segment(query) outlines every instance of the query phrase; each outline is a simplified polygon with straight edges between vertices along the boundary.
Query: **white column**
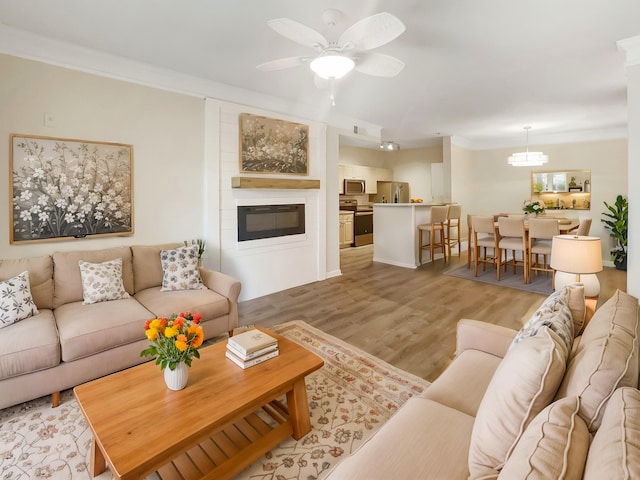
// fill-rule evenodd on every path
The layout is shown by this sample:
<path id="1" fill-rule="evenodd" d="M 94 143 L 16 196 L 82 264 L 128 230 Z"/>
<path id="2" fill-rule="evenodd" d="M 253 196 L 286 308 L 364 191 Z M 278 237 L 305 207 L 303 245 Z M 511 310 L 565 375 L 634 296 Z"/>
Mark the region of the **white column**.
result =
<path id="1" fill-rule="evenodd" d="M 628 240 L 629 252 L 627 262 L 627 292 L 640 298 L 640 240 L 640 191 L 637 187 L 637 180 L 640 176 L 640 36 L 632 38 L 621 40 L 617 43 L 619 50 L 625 52 L 626 56 L 625 65 L 628 77 L 627 97 L 628 107 L 628 183 L 629 223 Z"/>

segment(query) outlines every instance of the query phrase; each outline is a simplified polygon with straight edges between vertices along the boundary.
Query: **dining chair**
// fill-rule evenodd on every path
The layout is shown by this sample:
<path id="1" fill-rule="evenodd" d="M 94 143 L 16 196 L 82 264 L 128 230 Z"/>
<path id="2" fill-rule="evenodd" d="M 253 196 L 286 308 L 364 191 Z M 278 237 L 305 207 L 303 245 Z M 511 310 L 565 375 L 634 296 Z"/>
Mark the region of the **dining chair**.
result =
<path id="1" fill-rule="evenodd" d="M 523 269 L 524 284 L 528 283 L 528 264 L 527 245 L 524 218 L 498 217 L 498 227 L 500 238 L 498 242 L 497 279 L 499 282 L 500 278 L 501 265 L 504 265 L 505 273 L 507 269 L 507 265 L 513 265 L 514 275 L 518 266 L 522 265 Z M 522 252 L 522 261 L 517 261 L 516 252 Z M 508 252 L 510 250 L 512 255 L 511 260 L 508 260 Z M 501 258 L 504 250 L 504 262 Z"/>
<path id="2" fill-rule="evenodd" d="M 496 266 L 498 248 L 493 216 L 488 216 L 474 215 L 472 218 L 474 257 L 474 276 L 478 276 L 478 267 L 481 262 L 483 265 L 483 271 L 486 271 L 486 264 L 491 264 Z M 492 256 L 488 255 L 488 249 L 491 249 Z"/>
<path id="3" fill-rule="evenodd" d="M 591 218 L 583 218 L 580 222 L 577 228 L 571 231 L 570 234 L 573 234 L 579 236 L 588 236 L 590 231 L 592 220 Z"/>
<path id="4" fill-rule="evenodd" d="M 458 257 L 461 253 L 460 236 L 461 238 L 461 222 L 462 204 L 449 204 L 448 207 L 447 225 L 446 232 L 448 253 L 450 258 L 452 256 L 451 249 L 457 245 L 458 249 Z M 452 237 L 452 231 L 456 229 L 456 235 Z"/>
<path id="5" fill-rule="evenodd" d="M 560 234 L 559 224 L 557 219 L 549 219 L 533 218 L 528 221 L 528 250 L 529 280 L 533 271 L 536 275 L 541 271 L 552 274 L 552 288 L 555 288 L 555 271 L 551 268 L 549 264 L 552 248 L 552 240 L 554 236 Z M 543 260 L 541 264 L 539 258 L 542 254 Z M 532 260 L 535 254 L 535 262 Z"/>
<path id="6" fill-rule="evenodd" d="M 443 206 L 435 206 L 431 207 L 430 216 L 430 223 L 418 225 L 419 237 L 419 264 L 422 264 L 422 260 L 423 250 L 429 250 L 430 254 L 430 261 L 434 264 L 434 254 L 436 249 L 442 250 L 445 264 L 447 260 L 446 230 L 446 226 L 448 219 L 448 214 L 449 206 L 445 205 Z M 429 238 L 429 244 L 423 246 L 423 232 L 428 232 Z"/>

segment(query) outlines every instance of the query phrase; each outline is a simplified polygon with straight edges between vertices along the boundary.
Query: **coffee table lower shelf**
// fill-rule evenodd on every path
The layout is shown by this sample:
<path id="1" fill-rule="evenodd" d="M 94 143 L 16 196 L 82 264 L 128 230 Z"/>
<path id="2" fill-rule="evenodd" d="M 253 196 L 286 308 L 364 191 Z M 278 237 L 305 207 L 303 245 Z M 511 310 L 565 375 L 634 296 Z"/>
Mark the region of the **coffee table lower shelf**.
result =
<path id="1" fill-rule="evenodd" d="M 156 473 L 162 480 L 191 480 L 228 479 L 239 473 L 250 465 L 262 455 L 292 435 L 293 430 L 286 407 L 280 401 L 273 401 L 260 409 L 275 421 L 275 425 L 266 422 L 255 412 L 237 421 L 218 432 L 185 453 L 159 469 Z"/>

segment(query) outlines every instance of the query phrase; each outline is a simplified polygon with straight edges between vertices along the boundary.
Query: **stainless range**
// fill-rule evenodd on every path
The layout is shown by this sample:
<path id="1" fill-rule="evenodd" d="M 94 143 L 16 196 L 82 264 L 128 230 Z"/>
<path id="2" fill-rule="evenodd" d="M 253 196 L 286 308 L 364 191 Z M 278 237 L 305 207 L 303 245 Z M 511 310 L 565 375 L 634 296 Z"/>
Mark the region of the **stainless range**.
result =
<path id="1" fill-rule="evenodd" d="M 359 246 L 371 244 L 373 243 L 373 210 L 369 207 L 358 206 L 356 199 L 340 199 L 339 204 L 340 210 L 350 211 L 354 211 L 354 246 Z"/>

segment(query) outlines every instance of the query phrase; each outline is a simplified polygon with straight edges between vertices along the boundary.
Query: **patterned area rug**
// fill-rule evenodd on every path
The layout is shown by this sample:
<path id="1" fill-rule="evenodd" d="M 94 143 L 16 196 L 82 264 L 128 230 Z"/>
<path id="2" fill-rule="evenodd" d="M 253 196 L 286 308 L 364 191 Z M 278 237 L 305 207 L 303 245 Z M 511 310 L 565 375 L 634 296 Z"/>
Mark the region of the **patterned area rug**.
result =
<path id="1" fill-rule="evenodd" d="M 235 479 L 267 480 L 294 479 L 307 480 L 323 478 L 332 466 L 354 451 L 377 431 L 407 399 L 424 391 L 429 382 L 394 367 L 340 340 L 312 327 L 300 320 L 275 326 L 273 330 L 307 348 L 323 358 L 326 363 L 323 368 L 306 377 L 307 392 L 310 408 L 312 431 L 298 441 L 290 438 L 265 455 Z M 62 392 L 62 405 L 56 409 L 50 408 L 50 398 L 46 397 L 5 409 L 0 411 L 0 479 L 23 480 L 36 478 L 67 479 L 91 479 L 88 469 L 91 434 L 71 391 Z M 103 480 L 113 478 L 108 471 L 96 478 Z"/>

